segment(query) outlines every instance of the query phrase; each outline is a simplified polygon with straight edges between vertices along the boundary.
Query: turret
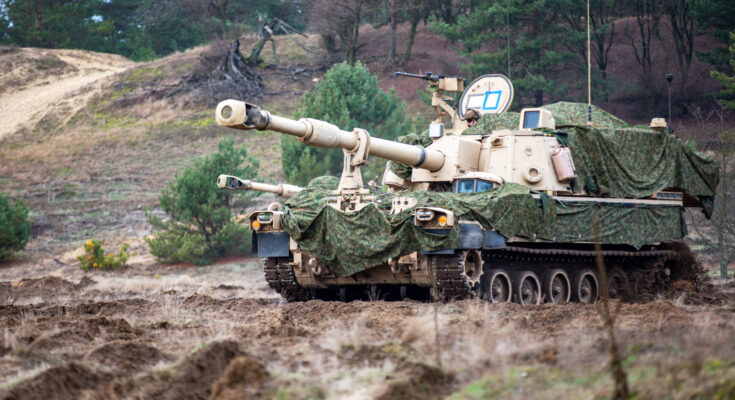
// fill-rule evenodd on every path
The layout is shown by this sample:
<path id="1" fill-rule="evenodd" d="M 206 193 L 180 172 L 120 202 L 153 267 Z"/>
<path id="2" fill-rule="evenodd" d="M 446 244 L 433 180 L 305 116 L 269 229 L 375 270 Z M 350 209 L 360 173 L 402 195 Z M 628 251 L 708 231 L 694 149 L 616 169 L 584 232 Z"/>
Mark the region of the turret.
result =
<path id="1" fill-rule="evenodd" d="M 561 146 L 556 139 L 528 129 L 489 132 L 485 135 L 469 135 L 449 134 L 442 129 L 440 124 L 433 124 L 430 134 L 433 143 L 426 147 L 401 143 L 379 138 L 371 137 L 367 131 L 357 128 L 352 131 L 345 131 L 330 123 L 315 119 L 306 119 L 295 120 L 274 115 L 254 105 L 234 100 L 226 100 L 219 104 L 216 111 L 216 119 L 219 125 L 245 130 L 253 129 L 274 131 L 294 136 L 303 143 L 317 147 L 343 149 L 346 156 L 338 193 L 344 196 L 348 191 L 359 192 L 363 187 L 358 166 L 364 164 L 368 155 L 413 166 L 410 186 L 413 190 L 448 188 L 471 172 L 485 172 L 498 178 L 490 181 L 498 184 L 504 181 L 521 183 L 539 191 L 570 192 L 569 184 L 558 180 L 552 163 L 551 152 Z M 384 180 L 387 184 L 406 187 L 407 182 L 394 182 Z"/>
<path id="2" fill-rule="evenodd" d="M 248 180 L 243 180 L 237 177 L 223 174 L 218 177 L 217 182 L 218 187 L 221 188 L 231 190 L 249 190 L 272 193 L 282 197 L 289 198 L 302 190 L 302 188 L 297 186 L 286 184 L 281 184 L 275 185 L 256 182 Z"/>

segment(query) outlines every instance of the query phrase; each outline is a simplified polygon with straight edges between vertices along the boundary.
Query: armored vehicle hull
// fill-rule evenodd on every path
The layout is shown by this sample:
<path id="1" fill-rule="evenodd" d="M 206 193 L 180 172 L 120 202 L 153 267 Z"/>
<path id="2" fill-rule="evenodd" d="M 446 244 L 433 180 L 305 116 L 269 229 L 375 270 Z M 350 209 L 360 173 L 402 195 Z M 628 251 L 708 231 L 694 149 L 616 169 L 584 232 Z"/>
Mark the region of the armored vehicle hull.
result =
<path id="1" fill-rule="evenodd" d="M 284 203 L 280 232 L 257 231 L 258 255 L 265 258 L 265 275 L 270 285 L 287 299 L 335 298 L 429 296 L 435 299 L 480 297 L 492 302 L 516 301 L 522 304 L 575 301 L 590 303 L 597 300 L 604 280 L 612 297 L 636 299 L 661 291 L 678 279 L 695 279 L 693 258 L 681 241 L 686 234 L 683 207 L 697 207 L 710 214 L 719 170 L 713 159 L 684 145 L 680 140 L 658 128 L 634 127 L 594 107 L 591 121 L 587 121 L 587 105 L 559 103 L 518 113 L 493 114 L 482 111 L 493 93 L 506 109 L 513 96 L 501 93 L 510 82 L 490 75 L 472 83 L 463 95 L 458 111 L 440 103 L 444 97 L 434 95 L 438 118 L 424 135 L 411 135 L 397 142 L 372 137 L 364 130 L 345 131 L 323 121 L 304 119 L 297 121 L 271 115 L 256 106 L 231 100 L 219 104 L 216 116 L 219 124 L 238 129 L 272 130 L 295 136 L 306 145 L 343 148 L 346 163 L 338 186 L 305 187 Z M 375 193 L 363 187 L 359 168 L 370 155 L 391 161 L 383 181 L 392 192 Z M 460 119 L 462 114 L 476 106 L 483 118 L 471 127 Z M 442 87 L 462 91 L 461 81 L 454 78 Z M 598 275 L 598 254 L 604 262 L 607 280 Z M 452 118 L 453 129 L 443 129 L 442 118 Z"/>

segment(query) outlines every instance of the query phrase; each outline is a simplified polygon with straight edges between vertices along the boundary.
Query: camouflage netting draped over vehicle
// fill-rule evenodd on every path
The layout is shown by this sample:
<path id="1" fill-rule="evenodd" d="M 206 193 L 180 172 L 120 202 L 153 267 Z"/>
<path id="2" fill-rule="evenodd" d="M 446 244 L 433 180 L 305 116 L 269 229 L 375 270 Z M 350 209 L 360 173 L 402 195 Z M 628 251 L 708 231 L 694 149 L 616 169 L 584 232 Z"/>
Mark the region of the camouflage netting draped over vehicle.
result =
<path id="1" fill-rule="evenodd" d="M 593 126 L 587 126 L 587 104 L 560 102 L 541 107 L 552 112 L 557 129 L 548 133 L 566 133 L 566 141 L 562 143 L 570 148 L 578 174 L 574 191 L 579 192 L 583 189 L 590 193 L 603 197 L 641 198 L 650 196 L 659 191 L 672 188 L 683 189 L 687 194 L 701 199 L 707 216 L 711 215 L 712 201 L 718 181 L 718 167 L 714 159 L 687 146 L 676 137 L 667 133 L 664 129 L 632 128 L 622 120 L 593 105 Z M 462 135 L 489 135 L 493 129 L 518 129 L 520 113 L 506 113 L 499 115 L 484 115 L 475 126 L 464 131 Z M 398 139 L 404 143 L 426 145 L 431 144 L 427 131 L 421 135 L 412 134 Z M 410 177 L 411 167 L 392 162 L 392 170 L 406 180 Z"/>
<path id="2" fill-rule="evenodd" d="M 655 192 L 670 188 L 681 188 L 690 196 L 710 198 L 714 195 L 718 180 L 718 167 L 716 161 L 710 156 L 700 153 L 685 145 L 677 138 L 662 130 L 629 128 L 625 129 L 607 128 L 565 127 L 569 135 L 569 147 L 573 156 L 578 175 L 575 191 L 579 191 L 583 188 L 588 192 L 603 197 L 616 197 L 639 198 L 650 196 Z M 707 216 L 711 211 L 711 203 L 704 201 Z"/>
<path id="3" fill-rule="evenodd" d="M 711 200 L 718 182 L 718 166 L 711 157 L 697 152 L 663 130 L 630 127 L 623 121 L 593 106 L 593 126 L 587 126 L 587 105 L 574 103 L 556 103 L 543 107 L 553 112 L 557 129 L 549 132 L 570 148 L 579 175 L 573 189 L 579 193 L 582 189 L 599 197 L 642 198 L 664 189 L 679 188 L 703 200 L 706 214 L 711 211 Z M 493 229 L 507 238 L 520 237 L 535 240 L 542 239 L 560 243 L 595 242 L 594 223 L 599 220 L 601 243 L 606 244 L 624 244 L 638 248 L 656 243 L 680 240 L 686 233 L 682 208 L 674 206 L 653 206 L 605 203 L 558 202 L 543 194 L 536 200 L 526 186 L 508 183 L 485 193 L 461 194 L 420 191 L 397 194 L 416 198 L 418 206 L 440 207 L 453 211 L 458 220 L 478 221 L 485 229 Z M 327 198 L 337 186 L 336 178 L 316 178 L 309 186 L 286 202 L 283 220 L 286 232 L 307 252 L 323 262 L 339 276 L 349 276 L 397 257 L 419 250 L 430 251 L 459 247 L 459 223 L 446 235 L 433 234 L 413 225 L 412 208 L 392 216 L 387 212 L 393 194 L 373 192 L 381 202 L 368 205 L 358 212 L 344 213 L 327 205 Z M 518 129 L 519 113 L 506 113 L 501 115 L 486 115 L 473 127 L 464 131 L 465 135 L 489 135 L 495 129 Z M 427 131 L 398 138 L 405 143 L 427 146 L 431 143 Z M 410 178 L 411 167 L 392 162 L 392 170 L 404 178 Z"/>
<path id="4" fill-rule="evenodd" d="M 678 240 L 684 235 L 680 208 L 676 207 L 658 208 L 639 207 L 635 208 L 617 205 L 590 205 L 556 204 L 547 197 L 536 201 L 526 186 L 509 183 L 487 192 L 464 194 L 429 192 L 416 192 L 399 194 L 416 198 L 419 206 L 442 207 L 453 211 L 459 219 L 478 221 L 486 229 L 494 229 L 507 238 L 518 236 L 533 240 L 542 239 L 564 242 L 579 241 L 594 241 L 593 222 L 596 217 L 600 220 L 600 242 L 612 244 L 629 244 L 638 247 L 658 241 Z M 390 259 L 419 250 L 429 251 L 459 247 L 459 224 L 446 235 L 436 235 L 413 225 L 412 209 L 391 216 L 377 204 L 370 204 L 358 212 L 344 213 L 326 205 L 326 198 L 332 193 L 328 187 L 315 185 L 308 187 L 286 202 L 284 209 L 284 227 L 288 234 L 299 244 L 300 248 L 319 259 L 339 276 L 348 276 L 385 262 Z M 390 204 L 392 194 L 378 195 L 382 205 Z"/>

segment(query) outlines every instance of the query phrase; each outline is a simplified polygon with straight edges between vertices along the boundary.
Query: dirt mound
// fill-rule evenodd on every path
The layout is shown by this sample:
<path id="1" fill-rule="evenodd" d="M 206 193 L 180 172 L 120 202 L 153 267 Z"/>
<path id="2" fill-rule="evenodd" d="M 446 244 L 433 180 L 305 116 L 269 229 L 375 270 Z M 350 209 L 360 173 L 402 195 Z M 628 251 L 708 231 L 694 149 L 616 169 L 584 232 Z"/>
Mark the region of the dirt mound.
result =
<path id="1" fill-rule="evenodd" d="M 206 295 L 195 293 L 183 300 L 184 305 L 187 309 L 206 310 L 216 310 L 225 309 L 245 313 L 249 313 L 266 305 L 277 304 L 278 299 L 245 299 L 241 298 L 223 299 L 216 299 Z"/>
<path id="2" fill-rule="evenodd" d="M 368 317 L 372 320 L 380 321 L 401 316 L 413 315 L 415 311 L 411 302 L 399 303 L 393 303 L 381 301 L 369 302 L 361 301 L 357 301 L 346 303 L 330 301 L 313 300 L 305 303 L 289 303 L 284 305 L 282 309 L 283 314 L 289 317 L 300 324 L 316 324 L 325 320 L 325 318 L 332 319 L 343 319 L 348 320 L 353 316 L 361 314 L 368 313 Z"/>
<path id="3" fill-rule="evenodd" d="M 268 379 L 269 375 L 265 368 L 257 361 L 248 355 L 238 357 L 231 361 L 224 373 L 216 383 L 212 387 L 211 400 L 234 400 L 248 398 L 264 398 L 263 390 Z"/>
<path id="4" fill-rule="evenodd" d="M 89 353 L 85 360 L 89 360 L 121 371 L 130 372 L 152 365 L 161 360 L 170 358 L 157 349 L 157 348 L 138 341 L 117 341 L 115 342 L 109 342 Z"/>
<path id="5" fill-rule="evenodd" d="M 82 398 L 85 391 L 92 389 L 100 383 L 109 378 L 101 374 L 93 372 L 78 363 L 74 362 L 67 364 L 51 368 L 42 372 L 30 379 L 22 382 L 16 386 L 6 394 L 2 396 L 2 400 L 32 400 L 36 399 L 41 400 L 69 399 L 74 398 Z"/>
<path id="6" fill-rule="evenodd" d="M 19 337 L 22 346 L 18 350 L 26 354 L 32 354 L 44 357 L 49 350 L 62 348 L 79 344 L 92 342 L 96 340 L 129 340 L 134 338 L 142 332 L 133 329 L 126 320 L 101 317 L 64 320 L 43 317 L 37 321 L 34 329 L 27 334 Z"/>
<path id="7" fill-rule="evenodd" d="M 668 245 L 669 248 L 676 251 L 676 255 L 672 259 L 667 261 L 666 266 L 670 267 L 672 284 L 665 292 L 665 298 L 681 298 L 685 303 L 697 305 L 712 304 L 724 304 L 732 300 L 725 294 L 715 288 L 707 274 L 706 270 L 689 247 L 683 243 L 674 243 Z"/>
<path id="8" fill-rule="evenodd" d="M 35 279 L 25 279 L 15 282 L 4 282 L 0 283 L 0 303 L 11 304 L 20 299 L 37 297 L 45 300 L 53 298 L 60 295 L 69 295 L 77 292 L 82 289 L 96 282 L 86 277 L 85 277 L 77 284 L 55 276 L 44 276 L 46 277 Z"/>
<path id="9" fill-rule="evenodd" d="M 451 393 L 451 384 L 453 377 L 445 373 L 439 368 L 421 363 L 407 362 L 398 366 L 395 370 L 395 377 L 389 381 L 388 386 L 382 394 L 376 397 L 379 400 L 440 399 Z"/>
<path id="10" fill-rule="evenodd" d="M 174 368 L 171 374 L 160 380 L 153 381 L 151 387 L 145 388 L 143 398 L 170 399 L 205 399 L 210 396 L 212 386 L 222 375 L 233 359 L 243 355 L 238 343 L 234 341 L 218 341 L 210 344 L 186 358 Z"/>

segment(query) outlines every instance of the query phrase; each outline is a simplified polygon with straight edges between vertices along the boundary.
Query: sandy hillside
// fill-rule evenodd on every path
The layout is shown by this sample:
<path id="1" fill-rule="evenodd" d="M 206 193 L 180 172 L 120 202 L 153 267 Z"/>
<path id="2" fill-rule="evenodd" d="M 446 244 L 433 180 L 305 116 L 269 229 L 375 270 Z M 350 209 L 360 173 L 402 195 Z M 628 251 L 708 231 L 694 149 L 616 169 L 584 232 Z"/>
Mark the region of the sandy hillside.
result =
<path id="1" fill-rule="evenodd" d="M 30 128 L 43 117 L 46 111 L 56 103 L 68 97 L 75 97 L 66 111 L 69 118 L 86 105 L 89 100 L 100 89 L 100 81 L 135 64 L 122 56 L 78 50 L 61 50 L 26 48 L 19 49 L 7 49 L 0 56 L 0 66 L 3 70 L 3 76 L 0 80 L 0 114 L 2 118 L 0 125 L 0 140 L 22 128 Z"/>

